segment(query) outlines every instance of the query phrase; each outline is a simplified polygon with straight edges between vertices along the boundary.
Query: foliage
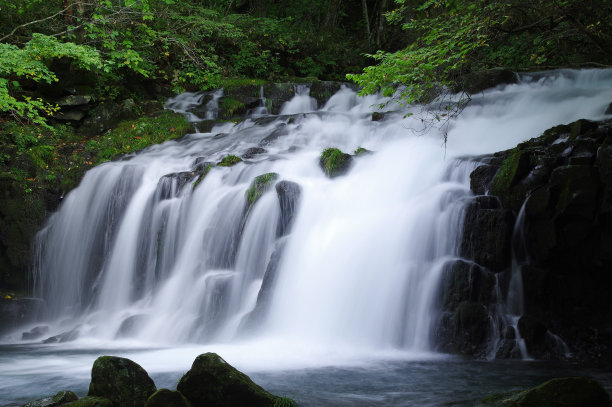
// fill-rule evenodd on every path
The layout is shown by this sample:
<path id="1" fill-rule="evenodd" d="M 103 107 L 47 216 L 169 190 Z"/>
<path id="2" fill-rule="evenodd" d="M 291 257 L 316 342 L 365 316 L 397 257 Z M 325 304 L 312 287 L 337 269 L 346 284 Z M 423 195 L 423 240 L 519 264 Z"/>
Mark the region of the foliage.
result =
<path id="1" fill-rule="evenodd" d="M 402 103 L 430 100 L 432 95 L 440 85 L 455 89 L 459 78 L 470 72 L 497 66 L 505 66 L 516 70 L 537 67 L 559 66 L 602 61 L 606 63 L 612 63 L 612 36 L 612 23 L 608 17 L 612 11 L 612 5 L 605 0 L 587 1 L 570 0 L 553 2 L 542 0 L 530 3 L 512 0 L 506 2 L 429 0 L 420 2 L 397 0 L 399 7 L 388 14 L 389 21 L 402 25 L 410 41 L 407 47 L 395 52 L 380 51 L 370 55 L 378 64 L 367 68 L 360 74 L 347 75 L 350 79 L 361 85 L 363 94 L 381 91 L 386 96 L 393 96 Z M 400 85 L 406 86 L 399 94 L 395 93 Z"/>

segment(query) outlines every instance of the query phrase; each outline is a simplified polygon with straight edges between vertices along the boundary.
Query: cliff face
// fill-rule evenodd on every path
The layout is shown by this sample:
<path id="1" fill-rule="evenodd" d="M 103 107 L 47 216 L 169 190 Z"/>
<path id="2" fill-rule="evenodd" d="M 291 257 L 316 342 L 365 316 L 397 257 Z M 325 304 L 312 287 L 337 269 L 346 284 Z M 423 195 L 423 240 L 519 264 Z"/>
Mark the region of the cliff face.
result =
<path id="1" fill-rule="evenodd" d="M 460 255 L 464 260 L 453 262 L 447 267 L 441 298 L 443 311 L 437 336 L 440 349 L 483 357 L 507 358 L 520 356 L 521 337 L 530 357 L 546 359 L 572 358 L 610 363 L 612 343 L 612 301 L 609 294 L 612 283 L 612 122 L 594 122 L 581 120 L 568 125 L 562 125 L 549 129 L 540 137 L 525 142 L 512 149 L 481 158 L 482 164 L 471 173 L 471 188 L 475 196 L 467 209 Z"/>

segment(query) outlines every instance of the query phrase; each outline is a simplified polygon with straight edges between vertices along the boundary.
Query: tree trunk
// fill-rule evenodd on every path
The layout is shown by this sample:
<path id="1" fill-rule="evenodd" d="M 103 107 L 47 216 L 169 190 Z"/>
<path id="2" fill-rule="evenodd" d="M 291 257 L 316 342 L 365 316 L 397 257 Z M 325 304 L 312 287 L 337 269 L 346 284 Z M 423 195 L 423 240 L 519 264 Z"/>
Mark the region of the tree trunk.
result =
<path id="1" fill-rule="evenodd" d="M 367 2 L 366 0 L 362 0 L 362 3 L 363 15 L 366 26 L 366 32 L 368 41 L 368 45 L 370 44 L 371 34 L 369 17 L 368 13 Z"/>
<path id="2" fill-rule="evenodd" d="M 333 30 L 336 26 L 340 7 L 341 3 L 341 0 L 328 0 L 328 11 L 325 23 L 325 30 L 329 32 Z"/>

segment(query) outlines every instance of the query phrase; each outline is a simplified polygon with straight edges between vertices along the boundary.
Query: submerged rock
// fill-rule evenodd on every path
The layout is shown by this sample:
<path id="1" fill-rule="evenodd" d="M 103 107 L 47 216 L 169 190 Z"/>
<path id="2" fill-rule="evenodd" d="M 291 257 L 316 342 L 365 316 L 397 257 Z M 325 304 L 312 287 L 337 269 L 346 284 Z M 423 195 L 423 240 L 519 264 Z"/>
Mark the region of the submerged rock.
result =
<path id="1" fill-rule="evenodd" d="M 280 217 L 277 229 L 277 237 L 281 237 L 289 233 L 291 227 L 293 222 L 301 194 L 301 187 L 297 183 L 289 181 L 282 181 L 276 184 L 276 189 L 280 207 Z"/>
<path id="2" fill-rule="evenodd" d="M 570 377 L 553 379 L 533 388 L 523 391 L 518 391 L 491 396 L 484 399 L 480 405 L 490 407 L 609 407 L 610 403 L 610 397 L 600 383 L 593 379 L 584 377 Z"/>
<path id="3" fill-rule="evenodd" d="M 270 188 L 272 184 L 278 177 L 278 173 L 267 173 L 258 176 L 254 179 L 249 188 L 245 194 L 246 201 L 248 206 L 250 207 Z"/>
<path id="4" fill-rule="evenodd" d="M 321 167 L 327 176 L 331 178 L 345 174 L 349 169 L 352 163 L 353 157 L 349 154 L 344 153 L 340 150 L 336 148 L 328 148 L 322 152 L 319 162 Z"/>
<path id="5" fill-rule="evenodd" d="M 256 384 L 246 375 L 233 367 L 215 353 L 206 353 L 198 356 L 195 360 L 190 370 L 180 379 L 177 388 L 195 407 L 241 407 L 245 406 L 256 407 L 274 407 L 278 401 L 287 400 L 273 395 Z M 286 404 L 291 406 L 296 404 Z"/>
<path id="6" fill-rule="evenodd" d="M 192 406 L 188 399 L 182 394 L 178 391 L 173 391 L 166 389 L 160 389 L 150 396 L 145 405 L 145 407 L 190 407 Z"/>
<path id="7" fill-rule="evenodd" d="M 22 340 L 32 340 L 37 339 L 48 333 L 49 329 L 49 327 L 45 325 L 46 326 L 39 326 L 35 327 L 29 331 L 27 332 L 23 332 L 22 335 Z"/>
<path id="8" fill-rule="evenodd" d="M 143 407 L 148 398 L 157 390 L 153 381 L 142 367 L 129 359 L 111 356 L 100 356 L 94 363 L 92 370 L 92 377 L 88 395 L 93 396 L 107 398 L 112 401 L 114 407 Z"/>
<path id="9" fill-rule="evenodd" d="M 226 155 L 217 165 L 217 166 L 224 167 L 229 167 L 243 161 L 240 157 L 233 155 Z"/>
<path id="10" fill-rule="evenodd" d="M 43 398 L 32 402 L 27 403 L 22 407 L 55 407 L 67 403 L 78 400 L 78 396 L 71 391 L 67 390 L 59 391 L 55 396 Z"/>

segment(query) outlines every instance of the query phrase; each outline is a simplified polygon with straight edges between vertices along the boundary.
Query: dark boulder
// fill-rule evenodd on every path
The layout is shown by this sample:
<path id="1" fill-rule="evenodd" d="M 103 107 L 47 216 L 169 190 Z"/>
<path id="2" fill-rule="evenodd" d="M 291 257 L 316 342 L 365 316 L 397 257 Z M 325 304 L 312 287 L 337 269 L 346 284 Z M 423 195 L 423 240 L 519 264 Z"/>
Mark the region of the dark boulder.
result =
<path id="1" fill-rule="evenodd" d="M 19 326 L 33 321 L 43 304 L 43 300 L 32 298 L 0 298 L 0 334 L 7 332 Z"/>
<path id="2" fill-rule="evenodd" d="M 606 391 L 599 382 L 591 378 L 583 377 L 570 377 L 566 378 L 559 378 L 553 379 L 533 388 L 523 391 L 518 391 L 491 396 L 484 399 L 480 405 L 491 407 L 603 407 L 609 407 L 610 403 L 610 398 Z"/>
<path id="3" fill-rule="evenodd" d="M 100 356 L 94 363 L 92 370 L 92 377 L 88 395 L 91 396 L 107 398 L 113 402 L 114 407 L 143 407 L 148 398 L 157 390 L 153 381 L 142 367 L 129 359 L 111 356 Z"/>
<path id="4" fill-rule="evenodd" d="M 166 389 L 160 389 L 150 396 L 145 405 L 145 407 L 190 407 L 192 406 L 188 399 L 179 392 Z"/>
<path id="5" fill-rule="evenodd" d="M 271 394 L 256 384 L 246 375 L 233 367 L 215 353 L 208 353 L 197 356 L 190 370 L 180 379 L 177 388 L 195 407 L 241 407 L 245 406 L 258 407 L 272 407 L 280 398 Z"/>
<path id="6" fill-rule="evenodd" d="M 64 405 L 67 403 L 78 400 L 78 396 L 71 391 L 67 390 L 59 391 L 55 396 L 43 398 L 32 402 L 27 403 L 22 407 L 55 407 L 60 405 Z"/>
<path id="7" fill-rule="evenodd" d="M 22 333 L 22 340 L 34 340 L 39 338 L 46 334 L 49 330 L 49 326 L 38 326 L 33 328 L 29 331 L 25 332 Z"/>
<path id="8" fill-rule="evenodd" d="M 344 153 L 340 150 L 336 148 L 328 148 L 321 153 L 319 161 L 320 166 L 329 178 L 333 178 L 347 173 L 352 163 L 353 157 L 349 154 Z"/>
<path id="9" fill-rule="evenodd" d="M 483 90 L 497 86 L 501 84 L 512 84 L 517 82 L 517 76 L 513 71 L 503 68 L 492 68 L 467 74 L 461 77 L 457 88 L 453 90 L 458 91 L 463 90 L 471 94 L 482 92 Z"/>
<path id="10" fill-rule="evenodd" d="M 244 159 L 251 159 L 259 155 L 264 154 L 268 151 L 263 148 L 259 147 L 252 147 L 250 148 L 249 148 L 243 153 L 241 157 Z"/>
<path id="11" fill-rule="evenodd" d="M 294 220 L 297 208 L 301 195 L 301 187 L 297 183 L 289 181 L 281 181 L 276 184 L 276 189 L 280 207 L 280 217 L 277 229 L 277 237 L 281 237 L 289 233 Z"/>

